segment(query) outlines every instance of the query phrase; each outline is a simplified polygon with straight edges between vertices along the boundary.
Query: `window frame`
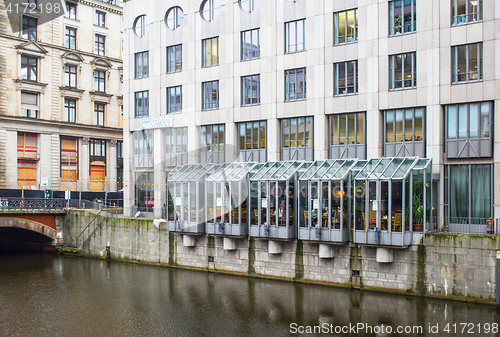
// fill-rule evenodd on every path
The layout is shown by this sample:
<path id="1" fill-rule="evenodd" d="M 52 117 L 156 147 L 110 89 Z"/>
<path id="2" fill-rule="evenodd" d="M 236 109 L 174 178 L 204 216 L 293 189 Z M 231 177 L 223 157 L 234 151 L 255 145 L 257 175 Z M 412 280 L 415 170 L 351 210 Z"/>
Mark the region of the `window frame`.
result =
<path id="1" fill-rule="evenodd" d="M 267 159 L 267 120 L 258 120 L 256 121 L 250 121 L 237 123 L 238 137 L 238 141 L 239 161 L 246 162 L 254 162 L 265 163 Z M 263 128 L 264 137 L 262 137 L 262 126 Z"/>
<path id="2" fill-rule="evenodd" d="M 181 85 L 177 86 L 167 87 L 167 114 L 180 113 L 182 112 L 182 86 Z M 175 99 L 173 103 L 172 103 L 171 99 L 172 95 L 171 96 L 172 91 L 175 91 Z M 177 102 L 178 97 L 179 98 L 179 102 Z"/>
<path id="3" fill-rule="evenodd" d="M 21 91 L 21 112 L 20 116 L 23 117 L 31 118 L 35 118 L 35 119 L 39 117 L 39 93 L 29 92 L 25 91 Z M 26 94 L 30 95 L 34 95 L 36 98 L 36 104 L 34 104 L 23 102 L 23 93 Z"/>
<path id="4" fill-rule="evenodd" d="M 408 52 L 399 54 L 389 55 L 389 91 L 393 91 L 411 89 L 415 89 L 417 86 L 417 76 L 416 78 L 417 71 L 417 67 L 416 52 Z M 410 57 L 411 57 L 411 79 L 405 79 L 405 64 L 404 59 Z M 397 59 L 399 56 L 401 59 L 401 80 L 396 80 L 396 71 L 395 63 L 397 66 Z M 401 86 L 396 86 L 397 83 L 401 83 Z M 412 84 L 407 87 L 407 83 Z"/>
<path id="5" fill-rule="evenodd" d="M 306 85 L 307 81 L 306 76 L 306 67 L 301 68 L 289 69 L 285 70 L 285 102 L 291 102 L 305 100 L 307 99 L 306 92 Z M 301 96 L 303 97 L 298 97 L 299 90 L 298 92 L 296 89 L 297 88 L 301 89 L 300 83 L 297 79 L 300 70 L 303 74 L 303 82 Z M 293 75 L 295 80 L 294 82 L 290 82 L 291 75 Z M 292 89 L 291 91 L 292 83 L 294 88 L 293 93 L 293 99 L 292 96 Z"/>
<path id="6" fill-rule="evenodd" d="M 290 54 L 305 51 L 306 49 L 306 19 L 299 19 L 293 21 L 285 22 L 285 54 Z M 301 24 L 302 28 L 302 34 L 300 34 L 299 23 Z M 299 36 L 302 35 L 301 40 L 302 38 L 302 43 L 299 42 Z M 302 48 L 300 50 L 299 47 L 302 44 Z"/>
<path id="7" fill-rule="evenodd" d="M 241 36 L 241 61 L 246 61 L 260 58 L 260 28 L 256 28 L 248 30 L 241 31 L 240 38 Z M 257 51 L 253 51 L 251 47 L 255 45 L 253 44 L 254 36 L 253 32 L 257 32 L 256 36 L 258 45 Z M 246 33 L 249 33 L 250 43 L 247 42 L 246 37 Z M 250 46 L 250 49 L 245 47 Z"/>
<path id="8" fill-rule="evenodd" d="M 134 92 L 134 118 L 138 118 L 147 117 L 149 116 L 149 91 L 147 90 L 143 90 L 145 91 L 140 91 Z M 143 102 L 140 106 L 139 104 L 139 100 L 141 100 L 146 103 L 144 104 Z"/>
<path id="9" fill-rule="evenodd" d="M 94 125 L 101 126 L 105 126 L 105 104 L 101 102 L 94 102 Z"/>
<path id="10" fill-rule="evenodd" d="M 176 44 L 178 45 L 174 45 L 166 47 L 167 49 L 167 73 L 171 73 L 180 72 L 182 71 L 182 44 Z M 171 56 L 173 55 L 174 56 L 173 63 Z M 180 59 L 177 58 L 178 55 L 180 55 Z"/>
<path id="11" fill-rule="evenodd" d="M 66 6 L 66 10 L 65 17 L 70 19 L 77 20 L 77 4 L 72 2 L 66 1 L 65 6 Z"/>
<path id="12" fill-rule="evenodd" d="M 66 87 L 77 88 L 78 84 L 77 79 L 78 81 L 78 66 L 73 64 L 65 64 L 64 67 L 65 78 L 64 81 Z M 74 83 L 74 85 L 71 84 Z"/>
<path id="13" fill-rule="evenodd" d="M 239 0 L 238 2 L 241 10 L 247 13 L 250 13 L 254 11 L 259 7 L 261 0 Z M 248 10 L 243 7 L 245 6 L 241 4 L 245 4 L 247 3 L 248 5 Z"/>
<path id="14" fill-rule="evenodd" d="M 247 106 L 260 105 L 260 74 L 255 74 L 253 75 L 241 76 L 241 107 Z M 247 91 L 246 92 L 247 87 L 246 84 L 247 80 L 250 80 L 250 90 L 249 88 L 250 95 L 246 95 Z M 257 83 L 256 97 L 254 97 L 253 85 L 255 79 Z M 249 100 L 249 102 L 245 101 Z"/>
<path id="15" fill-rule="evenodd" d="M 95 40 L 94 49 L 94 53 L 101 56 L 105 56 L 106 50 L 105 46 L 106 36 L 101 34 L 95 34 Z"/>
<path id="16" fill-rule="evenodd" d="M 134 79 L 148 78 L 149 74 L 149 51 L 144 51 L 142 52 L 138 52 L 134 54 Z"/>
<path id="17" fill-rule="evenodd" d="M 219 65 L 219 38 L 218 36 L 216 37 L 202 39 L 202 68 L 210 67 Z M 214 61 L 214 59 L 213 46 L 214 48 L 214 41 L 216 44 L 216 56 Z"/>
<path id="18" fill-rule="evenodd" d="M 411 157 L 418 156 L 425 159 L 426 153 L 426 107 L 415 107 L 413 108 L 390 109 L 383 111 L 384 138 L 384 156 L 389 157 Z M 416 134 L 418 130 L 417 126 L 420 119 L 421 131 L 421 138 L 417 140 L 418 136 Z M 388 140 L 389 134 L 389 125 L 392 125 L 392 141 Z M 408 127 L 407 123 L 411 120 L 411 135 L 408 134 Z M 417 117 L 417 112 L 421 113 L 421 117 Z M 401 134 L 398 133 L 398 128 L 401 128 Z M 392 117 L 392 124 L 389 118 L 390 114 Z M 411 119 L 408 117 L 411 112 Z"/>
<path id="19" fill-rule="evenodd" d="M 210 125 L 204 125 L 200 126 L 200 140 L 201 144 L 200 151 L 200 163 L 208 163 L 221 164 L 225 162 L 225 124 L 212 124 Z M 221 140 L 221 132 L 222 134 L 222 143 Z M 216 127 L 217 131 L 214 130 Z"/>
<path id="20" fill-rule="evenodd" d="M 405 8 L 404 1 L 398 0 L 389 1 L 389 36 L 395 36 L 403 34 L 407 34 L 416 32 L 416 0 L 406 0 L 410 2 L 410 8 L 409 15 L 411 19 L 408 26 L 405 21 L 405 16 L 409 14 L 405 12 Z M 401 12 L 403 13 L 397 16 L 400 17 L 400 25 L 395 26 L 396 18 L 394 13 L 396 12 L 395 5 L 397 3 L 401 3 Z M 409 26 L 408 31 L 405 27 Z"/>
<path id="21" fill-rule="evenodd" d="M 202 111 L 218 110 L 219 108 L 220 99 L 219 92 L 219 80 L 212 80 L 214 81 L 210 81 L 202 82 Z M 212 98 L 209 103 L 205 100 L 207 92 L 207 88 L 211 90 L 212 95 L 210 95 Z M 213 98 L 214 90 L 214 84 L 216 84 L 216 97 L 215 101 Z"/>
<path id="22" fill-rule="evenodd" d="M 76 123 L 76 99 L 66 97 L 64 100 L 64 121 L 70 123 Z"/>
<path id="23" fill-rule="evenodd" d="M 106 27 L 106 12 L 105 12 L 97 10 L 95 12 L 95 25 L 101 27 Z"/>
<path id="24" fill-rule="evenodd" d="M 333 114 L 328 116 L 329 140 L 329 158 L 332 159 L 351 158 L 366 159 L 366 137 L 367 133 L 366 112 L 352 112 L 350 113 Z M 349 125 L 352 121 L 354 124 L 351 129 Z M 361 136 L 359 137 L 358 132 L 361 127 Z M 349 143 L 349 140 L 354 140 L 354 142 Z M 349 134 L 352 129 L 353 135 Z M 343 126 L 341 122 L 345 122 Z M 352 116 L 355 118 L 348 118 Z M 360 116 L 362 120 L 360 121 Z"/>
<path id="25" fill-rule="evenodd" d="M 144 14 L 138 16 L 134 19 L 133 28 L 134 33 L 140 38 L 141 38 L 146 35 L 146 26 L 147 28 L 146 20 L 147 16 Z"/>
<path id="26" fill-rule="evenodd" d="M 358 60 L 349 60 L 351 61 L 346 61 L 334 63 L 334 96 L 342 96 L 353 95 L 358 94 L 358 76 L 359 72 L 358 67 Z M 351 62 L 353 65 L 353 85 L 349 87 L 349 65 Z M 339 84 L 340 82 L 340 71 L 343 67 L 344 71 L 344 80 L 345 86 L 341 88 Z M 349 92 L 350 87 L 352 87 L 353 92 Z M 344 92 L 339 91 L 342 88 L 344 88 Z"/>
<path id="27" fill-rule="evenodd" d="M 187 151 L 189 139 L 188 136 L 188 127 L 177 127 L 175 128 L 165 128 L 165 166 L 170 167 L 187 164 Z M 180 139 L 180 143 L 178 142 Z"/>
<path id="28" fill-rule="evenodd" d="M 77 43 L 76 38 L 77 32 L 77 28 L 68 26 L 66 26 L 65 29 L 65 38 L 64 40 L 65 44 L 65 48 L 73 50 L 77 50 Z"/>
<path id="29" fill-rule="evenodd" d="M 221 6 L 219 0 L 205 0 L 201 2 L 199 12 L 202 19 L 208 22 L 211 22 L 217 18 L 221 10 Z"/>
<path id="30" fill-rule="evenodd" d="M 164 21 L 167 28 L 174 30 L 180 27 L 181 24 L 183 23 L 184 15 L 182 8 L 179 6 L 173 6 L 168 9 L 165 15 Z M 173 18 L 169 18 L 169 17 L 172 12 Z M 168 23 L 171 22 L 173 27 Z M 178 15 L 180 11 L 181 15 Z"/>
<path id="31" fill-rule="evenodd" d="M 333 19 L 334 27 L 333 33 L 334 35 L 334 45 L 340 45 L 345 44 L 354 43 L 358 42 L 358 8 L 354 8 L 334 13 L 334 21 Z M 349 40 L 349 36 L 347 28 L 348 26 L 348 13 L 354 10 L 354 26 L 353 24 L 354 32 L 354 38 L 351 40 Z M 339 31 L 340 27 L 340 13 L 344 13 L 345 18 L 344 21 L 345 33 L 341 36 Z M 343 39 L 340 38 L 343 37 Z"/>
<path id="32" fill-rule="evenodd" d="M 22 18 L 22 27 L 21 34 L 22 38 L 32 41 L 37 41 L 37 31 L 38 19 L 33 17 L 23 15 Z"/>
<path id="33" fill-rule="evenodd" d="M 34 82 L 38 82 L 38 64 L 39 58 L 24 54 L 22 54 L 21 57 L 21 78 L 25 80 Z M 26 69 L 26 78 L 23 78 L 23 69 Z M 32 71 L 34 68 L 34 75 L 35 79 L 31 78 Z M 35 65 L 30 64 L 29 60 L 30 61 L 32 61 L 35 60 Z M 25 60 L 27 61 L 23 61 L 23 59 Z"/>
<path id="34" fill-rule="evenodd" d="M 451 26 L 457 26 L 467 24 L 475 23 L 483 21 L 483 0 L 477 0 L 477 4 L 478 8 L 477 13 L 473 13 L 469 14 L 469 3 L 471 2 L 466 1 L 465 10 L 465 14 L 458 14 L 458 0 L 451 0 Z M 478 19 L 476 20 L 469 20 L 471 15 L 477 15 Z M 464 18 L 464 20 L 458 20 Z"/>
<path id="35" fill-rule="evenodd" d="M 281 161 L 294 160 L 301 160 L 314 161 L 314 139 L 313 135 L 314 131 L 314 118 L 311 116 L 304 117 L 288 118 L 280 119 L 281 125 Z M 311 130 L 308 130 L 307 124 L 310 124 Z M 303 124 L 303 130 L 299 130 Z M 302 131 L 303 137 L 299 137 Z M 291 146 L 294 141 L 295 146 Z M 292 132 L 294 127 L 296 131 Z M 286 126 L 287 120 L 288 122 L 288 126 Z M 304 145 L 299 145 L 301 143 Z"/>
<path id="36" fill-rule="evenodd" d="M 106 91 L 106 71 L 102 70 L 95 69 L 94 72 L 94 91 L 97 92 L 105 93 Z"/>
<path id="37" fill-rule="evenodd" d="M 454 46 L 451 47 L 451 57 L 452 77 L 451 84 L 459 84 L 475 82 L 483 81 L 483 42 L 478 42 L 476 43 L 466 44 Z M 469 71 L 470 63 L 471 60 L 469 56 L 471 46 L 476 46 L 476 55 L 478 55 L 476 62 L 476 68 L 479 69 L 474 72 Z M 465 47 L 465 67 L 466 71 L 465 75 L 461 75 L 458 68 L 459 68 L 460 61 L 458 60 L 459 54 L 459 48 Z M 463 76 L 465 76 L 465 80 L 457 80 Z M 478 77 L 474 79 L 474 75 Z M 473 79 L 469 79 L 470 76 Z"/>

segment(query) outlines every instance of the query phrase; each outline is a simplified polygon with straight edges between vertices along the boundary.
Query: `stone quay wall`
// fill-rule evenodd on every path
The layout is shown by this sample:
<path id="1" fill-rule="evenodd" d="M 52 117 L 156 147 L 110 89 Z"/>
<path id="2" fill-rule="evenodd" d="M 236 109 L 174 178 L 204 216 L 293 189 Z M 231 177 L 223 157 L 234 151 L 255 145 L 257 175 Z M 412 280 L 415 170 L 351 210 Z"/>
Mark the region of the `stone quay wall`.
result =
<path id="1" fill-rule="evenodd" d="M 231 250 L 224 249 L 224 238 L 220 236 L 202 235 L 186 235 L 182 233 L 168 232 L 166 222 L 155 226 L 153 219 L 137 218 L 114 218 L 97 216 L 94 223 L 99 224 L 90 236 L 84 235 L 84 242 L 78 244 L 79 254 L 90 257 L 105 258 L 107 245 L 113 260 L 153 264 L 182 268 L 189 268 L 240 275 L 363 289 L 495 304 L 496 300 L 496 251 L 500 249 L 500 239 L 495 236 L 483 235 L 427 234 L 424 239 L 422 235 L 414 234 L 414 244 L 404 249 L 393 249 L 393 261 L 389 263 L 378 263 L 376 257 L 377 247 L 350 243 L 332 246 L 333 258 L 320 258 L 319 243 L 302 240 L 278 241 L 282 253 L 271 254 L 269 240 L 245 237 L 232 239 L 237 249 Z M 86 211 L 71 210 L 63 232 L 64 245 L 76 247 L 76 239 L 86 226 L 95 218 L 96 214 Z M 184 246 L 187 239 L 192 246 Z"/>

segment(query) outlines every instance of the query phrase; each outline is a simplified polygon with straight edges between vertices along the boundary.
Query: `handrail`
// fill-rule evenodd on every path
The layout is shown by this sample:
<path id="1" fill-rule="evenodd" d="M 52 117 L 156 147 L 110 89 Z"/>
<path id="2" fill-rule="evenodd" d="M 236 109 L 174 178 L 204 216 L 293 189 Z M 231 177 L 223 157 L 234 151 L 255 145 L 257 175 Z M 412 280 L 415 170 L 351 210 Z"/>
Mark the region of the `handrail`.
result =
<path id="1" fill-rule="evenodd" d="M 103 212 L 103 209 L 101 209 L 90 222 L 77 237 L 76 240 L 76 247 L 79 247 L 78 242 L 80 237 L 88 230 L 89 233 L 87 237 L 88 238 L 90 237 L 97 227 L 97 225 L 95 225 L 91 233 L 89 227 L 94 223 L 95 224 L 97 217 L 100 216 L 101 212 Z M 82 247 L 86 240 L 87 239 L 83 239 L 82 242 Z M 101 224 L 100 222 L 99 225 Z M 106 213 L 105 211 L 104 213 Z"/>

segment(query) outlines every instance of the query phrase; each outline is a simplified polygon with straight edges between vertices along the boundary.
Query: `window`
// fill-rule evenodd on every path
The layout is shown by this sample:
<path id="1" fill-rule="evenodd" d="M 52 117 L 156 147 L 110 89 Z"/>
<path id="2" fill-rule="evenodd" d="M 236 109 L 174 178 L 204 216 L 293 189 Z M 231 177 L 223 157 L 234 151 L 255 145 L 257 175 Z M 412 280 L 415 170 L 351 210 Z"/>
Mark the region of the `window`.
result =
<path id="1" fill-rule="evenodd" d="M 36 41 L 37 37 L 37 19 L 26 16 L 23 16 L 22 23 L 22 38 L 34 41 Z"/>
<path id="2" fill-rule="evenodd" d="M 239 4 L 241 9 L 246 12 L 252 12 L 258 8 L 260 4 L 261 0 L 239 0 Z"/>
<path id="3" fill-rule="evenodd" d="M 285 70 L 285 101 L 294 101 L 299 100 L 306 99 L 306 68 L 298 68 L 300 69 Z"/>
<path id="4" fill-rule="evenodd" d="M 396 0 L 389 2 L 389 36 L 405 33 L 416 32 L 416 0 Z"/>
<path id="5" fill-rule="evenodd" d="M 134 167 L 153 167 L 154 162 L 153 161 L 154 142 L 153 141 L 153 130 L 142 130 L 140 131 L 136 131 L 133 133 L 134 143 Z"/>
<path id="6" fill-rule="evenodd" d="M 37 118 L 39 117 L 38 96 L 39 95 L 35 93 L 23 92 L 25 91 L 21 92 L 21 117 Z"/>
<path id="7" fill-rule="evenodd" d="M 205 0 L 201 3 L 200 10 L 200 14 L 201 16 L 205 21 L 210 22 L 214 20 L 219 14 L 221 8 L 219 0 Z"/>
<path id="8" fill-rule="evenodd" d="M 393 55 L 389 56 L 389 89 L 392 90 L 412 88 L 415 88 L 417 84 L 416 81 L 416 54 L 414 51 L 413 53 L 409 53 Z"/>
<path id="9" fill-rule="evenodd" d="M 418 156 L 425 159 L 425 108 L 412 108 L 406 109 L 389 110 L 384 112 L 385 129 L 384 130 L 385 136 L 384 151 L 386 157 L 409 157 Z"/>
<path id="10" fill-rule="evenodd" d="M 118 191 L 122 189 L 123 189 L 123 142 L 121 141 L 117 141 L 116 144 L 116 155 L 117 169 L 116 173 L 117 181 L 117 186 L 116 190 Z"/>
<path id="11" fill-rule="evenodd" d="M 472 44 L 456 46 L 452 47 L 452 83 L 469 82 L 482 80 L 482 43 L 475 43 Z"/>
<path id="12" fill-rule="evenodd" d="M 180 26 L 182 24 L 184 15 L 182 10 L 180 7 L 176 6 L 171 8 L 167 11 L 167 12 L 165 16 L 165 22 L 168 28 L 174 30 Z"/>
<path id="13" fill-rule="evenodd" d="M 182 86 L 174 86 L 176 87 L 171 87 L 167 88 L 167 114 L 178 112 L 182 112 Z"/>
<path id="14" fill-rule="evenodd" d="M 135 78 L 138 79 L 148 77 L 148 67 L 149 69 L 148 60 L 148 51 L 144 51 L 146 52 L 135 53 Z"/>
<path id="15" fill-rule="evenodd" d="M 483 0 L 451 0 L 452 4 L 452 8 L 451 12 L 452 16 L 452 25 L 467 24 L 465 23 L 477 22 L 482 20 Z"/>
<path id="16" fill-rule="evenodd" d="M 76 88 L 77 86 L 77 66 L 75 65 L 65 65 L 65 86 L 70 87 Z"/>
<path id="17" fill-rule="evenodd" d="M 285 23 L 285 53 L 291 53 L 303 51 L 305 50 L 305 19 L 301 19 L 303 20 L 299 20 Z"/>
<path id="18" fill-rule="evenodd" d="M 94 103 L 94 125 L 103 126 L 104 126 L 104 116 L 105 104 L 101 103 Z"/>
<path id="19" fill-rule="evenodd" d="M 71 49 L 76 49 L 76 35 L 77 29 L 75 28 L 70 27 L 66 27 L 65 34 L 65 47 Z"/>
<path id="20" fill-rule="evenodd" d="M 239 133 L 239 160 L 243 162 L 258 162 L 262 163 L 266 162 L 266 121 L 254 121 L 250 122 L 238 123 Z"/>
<path id="21" fill-rule="evenodd" d="M 95 71 L 94 72 L 94 90 L 98 92 L 105 92 L 105 76 L 106 72 L 105 71 L 101 71 L 97 70 Z"/>
<path id="22" fill-rule="evenodd" d="M 38 59 L 36 57 L 32 57 L 23 55 L 22 57 L 21 55 L 21 79 L 32 81 L 37 81 L 37 63 Z"/>
<path id="23" fill-rule="evenodd" d="M 105 27 L 105 23 L 106 13 L 101 11 L 96 10 L 95 15 L 95 25 L 102 27 Z"/>
<path id="24" fill-rule="evenodd" d="M 255 29 L 241 32 L 241 61 L 260 58 L 260 39 L 259 41 L 260 29 L 259 28 Z"/>
<path id="25" fill-rule="evenodd" d="M 187 127 L 182 127 L 180 128 L 169 128 L 165 129 L 166 134 L 166 149 L 165 166 L 170 167 L 187 164 L 187 155 L 188 131 Z"/>
<path id="26" fill-rule="evenodd" d="M 39 154 L 38 135 L 36 134 L 21 132 L 17 132 L 17 187 L 20 189 L 24 189 L 37 188 L 37 169 L 39 158 Z"/>
<path id="27" fill-rule="evenodd" d="M 225 128 L 224 124 L 201 126 L 201 142 L 200 157 L 201 163 L 209 163 L 220 164 L 224 163 L 224 134 Z"/>
<path id="28" fill-rule="evenodd" d="M 89 180 L 90 180 L 89 189 L 91 191 L 104 191 L 105 182 L 106 178 L 106 140 L 94 139 L 90 139 L 89 144 L 90 149 L 89 162 L 90 173 Z"/>
<path id="29" fill-rule="evenodd" d="M 98 34 L 96 34 L 95 37 L 95 54 L 103 56 L 105 55 L 105 36 Z"/>
<path id="30" fill-rule="evenodd" d="M 219 109 L 219 82 L 217 79 L 216 81 L 204 82 L 202 84 L 202 110 L 210 110 Z"/>
<path id="31" fill-rule="evenodd" d="M 447 158 L 467 158 L 490 157 L 493 155 L 492 131 L 493 123 L 491 122 L 493 114 L 493 104 L 490 102 L 481 102 L 479 103 L 467 103 L 450 105 L 446 106 L 446 150 Z"/>
<path id="32" fill-rule="evenodd" d="M 145 36 L 149 27 L 149 23 L 147 21 L 147 16 L 145 15 L 141 15 L 136 18 L 134 22 L 133 27 L 135 33 L 138 37 L 142 37 Z"/>
<path id="33" fill-rule="evenodd" d="M 242 99 L 241 106 L 260 104 L 260 75 L 252 75 L 250 76 L 245 76 L 241 77 L 241 87 Z"/>
<path id="34" fill-rule="evenodd" d="M 63 190 L 69 190 L 67 189 L 76 190 L 77 189 L 78 179 L 78 140 L 75 138 L 69 138 L 61 137 L 60 140 L 60 189 Z"/>
<path id="35" fill-rule="evenodd" d="M 294 118 L 281 120 L 282 138 L 282 156 L 281 160 L 285 161 L 288 160 L 304 160 L 313 161 L 313 120 L 311 116 L 306 118 Z"/>
<path id="36" fill-rule="evenodd" d="M 167 47 L 167 73 L 171 73 L 178 72 L 182 71 L 182 46 L 181 44 L 173 46 Z"/>
<path id="37" fill-rule="evenodd" d="M 74 99 L 70 99 L 66 98 L 64 102 L 64 112 L 65 110 L 64 117 L 64 121 L 66 122 L 75 123 L 76 121 L 76 100 Z"/>
<path id="38" fill-rule="evenodd" d="M 148 91 L 143 91 L 139 92 L 135 92 L 135 113 L 134 117 L 144 117 L 149 116 L 149 106 L 148 95 Z"/>
<path id="39" fill-rule="evenodd" d="M 358 93 L 358 61 L 349 61 L 347 62 L 342 62 L 334 64 L 334 95 L 338 96 Z"/>
<path id="40" fill-rule="evenodd" d="M 349 43 L 358 41 L 358 16 L 357 9 L 353 9 L 351 10 L 334 13 L 334 45 L 338 44 Z"/>
<path id="41" fill-rule="evenodd" d="M 77 18 L 76 14 L 77 8 L 77 4 L 69 2 L 66 2 L 66 11 L 65 15 L 67 18 L 74 19 L 76 20 Z"/>
<path id="42" fill-rule="evenodd" d="M 207 67 L 217 65 L 219 64 L 218 51 L 218 42 L 219 38 L 217 37 L 213 37 L 215 38 L 211 38 L 202 40 L 202 67 Z"/>
<path id="43" fill-rule="evenodd" d="M 445 217 L 449 217 L 449 226 L 456 224 L 482 224 L 481 228 L 486 232 L 486 223 L 487 219 L 493 216 L 493 164 L 466 165 L 446 165 L 444 171 L 445 185 L 444 207 Z M 476 229 L 478 228 L 470 225 L 469 229 Z"/>
<path id="44" fill-rule="evenodd" d="M 337 114 L 329 116 L 330 153 L 329 155 L 331 159 L 350 158 L 366 159 L 366 113 L 349 113 L 347 114 Z"/>

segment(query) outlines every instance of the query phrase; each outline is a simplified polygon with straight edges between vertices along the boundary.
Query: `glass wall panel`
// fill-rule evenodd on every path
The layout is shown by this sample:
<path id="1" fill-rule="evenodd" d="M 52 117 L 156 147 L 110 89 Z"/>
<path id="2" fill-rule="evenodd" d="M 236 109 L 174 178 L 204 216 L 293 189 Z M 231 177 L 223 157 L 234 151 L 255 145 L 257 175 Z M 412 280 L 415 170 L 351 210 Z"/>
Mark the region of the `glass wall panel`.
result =
<path id="1" fill-rule="evenodd" d="M 307 227 L 308 225 L 309 213 L 308 206 L 309 194 L 307 181 L 299 181 L 299 186 L 300 190 L 299 197 L 299 211 L 300 223 L 300 227 Z"/>
<path id="2" fill-rule="evenodd" d="M 331 224 L 331 228 L 336 229 L 340 229 L 341 223 L 341 216 L 342 212 L 341 205 L 341 196 L 342 194 L 340 181 L 331 181 L 331 218 L 332 216 Z M 344 213 L 346 210 L 344 208 Z"/>
<path id="3" fill-rule="evenodd" d="M 207 199 L 206 206 L 208 211 L 207 216 L 208 216 L 207 221 L 208 223 L 213 224 L 215 215 L 214 210 L 214 197 L 215 183 L 210 181 L 209 180 L 206 184 L 207 192 Z"/>

